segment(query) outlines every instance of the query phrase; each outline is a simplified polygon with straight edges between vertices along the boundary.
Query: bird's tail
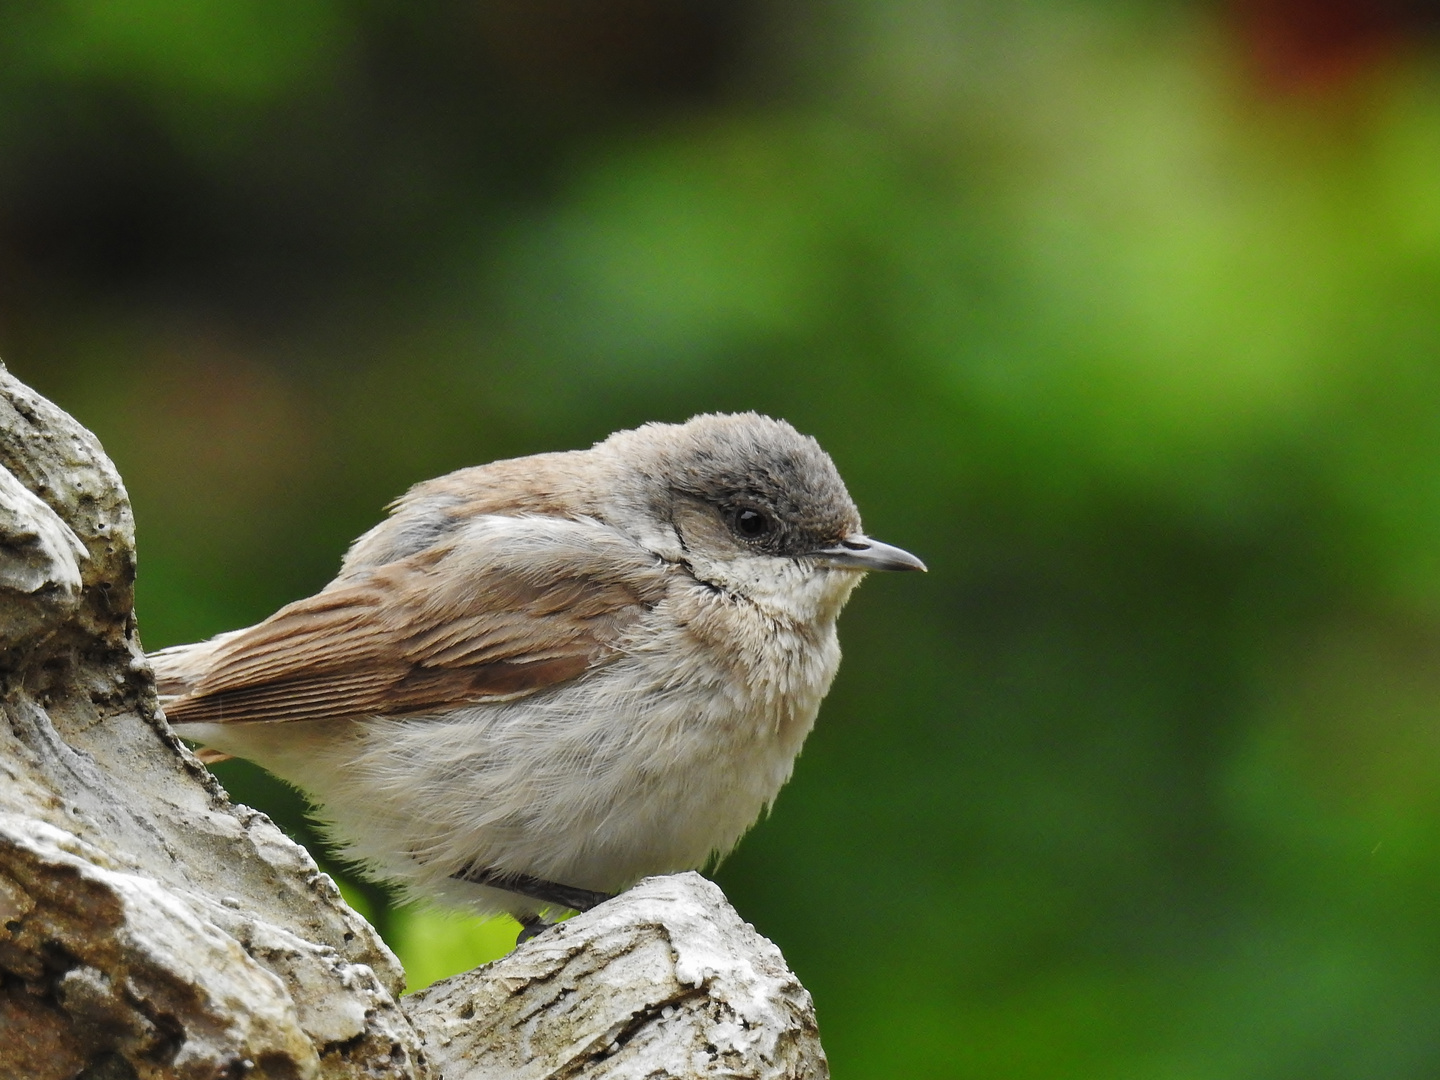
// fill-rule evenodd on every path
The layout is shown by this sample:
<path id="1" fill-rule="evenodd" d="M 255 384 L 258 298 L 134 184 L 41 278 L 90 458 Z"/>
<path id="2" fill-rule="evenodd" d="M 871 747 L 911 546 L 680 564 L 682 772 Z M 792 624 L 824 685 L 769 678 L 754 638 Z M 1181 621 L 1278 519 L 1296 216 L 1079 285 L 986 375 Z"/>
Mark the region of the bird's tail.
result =
<path id="1" fill-rule="evenodd" d="M 201 642 L 169 647 L 147 654 L 155 675 L 160 704 L 163 708 L 190 693 L 203 679 L 210 667 L 215 651 L 228 640 L 241 631 L 232 631 Z M 231 755 L 207 748 L 196 750 L 196 756 L 207 765 L 229 759 Z"/>

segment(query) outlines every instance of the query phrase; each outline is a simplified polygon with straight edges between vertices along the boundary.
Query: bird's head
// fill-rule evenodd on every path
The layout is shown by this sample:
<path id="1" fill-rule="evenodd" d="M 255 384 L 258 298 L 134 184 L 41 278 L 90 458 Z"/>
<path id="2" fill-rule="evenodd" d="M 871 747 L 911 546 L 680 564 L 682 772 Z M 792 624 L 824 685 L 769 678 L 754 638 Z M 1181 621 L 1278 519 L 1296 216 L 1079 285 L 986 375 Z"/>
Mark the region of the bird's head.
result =
<path id="1" fill-rule="evenodd" d="M 801 621 L 832 618 L 866 571 L 926 569 L 914 555 L 865 536 L 857 510 L 832 460 L 813 438 L 800 434 L 790 424 L 753 413 L 700 415 L 682 424 L 654 423 L 613 435 L 594 449 L 615 471 L 615 504 L 607 516 L 661 557 L 685 565 L 697 580 Z"/>

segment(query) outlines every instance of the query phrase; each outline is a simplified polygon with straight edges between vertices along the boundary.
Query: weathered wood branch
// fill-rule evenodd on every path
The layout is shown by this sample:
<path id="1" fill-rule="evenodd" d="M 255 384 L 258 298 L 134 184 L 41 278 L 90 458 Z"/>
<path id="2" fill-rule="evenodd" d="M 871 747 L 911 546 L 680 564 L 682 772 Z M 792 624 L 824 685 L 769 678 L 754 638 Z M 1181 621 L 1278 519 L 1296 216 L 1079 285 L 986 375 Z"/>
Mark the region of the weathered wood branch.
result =
<path id="1" fill-rule="evenodd" d="M 778 948 L 741 921 L 718 887 L 695 873 L 647 879 L 620 897 L 550 929 L 500 961 L 437 984 L 406 999 L 406 1011 L 425 1033 L 428 1056 L 447 1076 L 481 1080 L 544 1080 L 572 1076 L 616 1078 L 723 1077 L 790 1078 L 828 1076 L 809 995 L 785 964 Z"/>
<path id="2" fill-rule="evenodd" d="M 339 1078 L 624 1077 L 803 1077 L 827 1075 L 809 998 L 774 947 L 741 922 L 717 888 L 695 874 L 655 879 L 530 941 L 506 958 L 402 1000 L 403 974 L 395 957 L 308 856 L 260 813 L 234 804 L 164 724 L 133 619 L 134 527 L 122 481 L 89 431 L 0 369 L 0 815 L 0 1077 L 33 1080 Z"/>

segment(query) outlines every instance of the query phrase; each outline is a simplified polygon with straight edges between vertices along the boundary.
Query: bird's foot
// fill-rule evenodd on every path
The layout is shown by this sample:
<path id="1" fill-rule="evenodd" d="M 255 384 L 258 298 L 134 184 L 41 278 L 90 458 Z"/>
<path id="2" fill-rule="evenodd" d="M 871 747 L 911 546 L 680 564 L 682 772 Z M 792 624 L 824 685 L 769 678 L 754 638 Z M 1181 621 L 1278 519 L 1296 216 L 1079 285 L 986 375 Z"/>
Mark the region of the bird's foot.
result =
<path id="1" fill-rule="evenodd" d="M 544 932 L 556 924 L 537 915 L 529 915 L 517 918 L 521 925 L 521 930 L 516 939 L 516 946 L 520 945 Z"/>

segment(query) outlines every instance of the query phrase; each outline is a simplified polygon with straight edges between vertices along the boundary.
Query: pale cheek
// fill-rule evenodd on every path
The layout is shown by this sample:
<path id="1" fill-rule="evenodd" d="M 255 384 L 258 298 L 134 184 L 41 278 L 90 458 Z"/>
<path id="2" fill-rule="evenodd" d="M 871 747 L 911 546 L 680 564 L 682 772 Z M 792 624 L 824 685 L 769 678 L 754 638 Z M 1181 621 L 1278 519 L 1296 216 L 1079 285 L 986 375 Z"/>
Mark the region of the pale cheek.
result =
<path id="1" fill-rule="evenodd" d="M 828 569 L 813 573 L 809 579 L 811 592 L 809 599 L 815 613 L 813 617 L 817 622 L 834 622 L 850 595 L 863 578 L 863 573 L 845 570 Z"/>
<path id="2" fill-rule="evenodd" d="M 693 551 L 690 555 L 690 567 L 699 579 L 749 601 L 769 616 L 798 625 L 822 625 L 835 620 L 851 592 L 864 576 L 862 572 L 812 566 L 790 558 L 752 556 L 734 559 L 707 559 L 696 557 Z"/>
<path id="3" fill-rule="evenodd" d="M 809 567 L 788 559 L 763 561 L 735 590 L 750 599 L 768 613 L 799 624 L 816 625 L 833 622 L 850 594 L 863 575 L 857 572 Z"/>

